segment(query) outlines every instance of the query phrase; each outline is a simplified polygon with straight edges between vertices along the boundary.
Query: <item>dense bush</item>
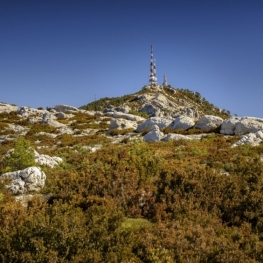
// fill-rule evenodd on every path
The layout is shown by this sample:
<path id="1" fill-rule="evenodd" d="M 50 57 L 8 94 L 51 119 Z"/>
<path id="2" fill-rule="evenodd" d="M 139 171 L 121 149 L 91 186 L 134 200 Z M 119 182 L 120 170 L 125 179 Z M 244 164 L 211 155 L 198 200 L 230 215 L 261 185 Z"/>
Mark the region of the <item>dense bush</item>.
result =
<path id="1" fill-rule="evenodd" d="M 224 262 L 229 263 L 244 262 L 263 262 L 263 215 L 262 211 L 263 165 L 260 158 L 263 154 L 263 145 L 253 147 L 249 145 L 231 148 L 232 143 L 237 140 L 236 136 L 229 137 L 216 134 L 209 134 L 200 140 L 182 140 L 166 142 L 148 143 L 130 140 L 128 144 L 109 145 L 93 153 L 84 148 L 88 145 L 108 142 L 107 137 L 98 135 L 78 136 L 64 134 L 52 139 L 56 143 L 60 141 L 59 147 L 52 149 L 52 154 L 63 157 L 64 163 L 53 169 L 46 167 L 45 172 L 47 176 L 46 185 L 39 196 L 35 196 L 25 208 L 8 193 L 4 182 L 0 180 L 0 262 L 7 262 L 181 262 Z M 15 147 L 22 148 L 26 154 L 20 152 L 19 156 L 26 156 L 30 145 L 22 136 L 15 143 Z M 44 141 L 49 139 L 45 134 L 36 136 L 33 132 L 50 127 L 36 125 L 28 136 L 33 140 L 39 138 Z M 0 146 L 0 154 L 4 157 L 4 150 L 13 146 L 11 141 Z M 90 118 L 85 115 L 74 118 L 81 123 L 83 118 Z"/>
<path id="2" fill-rule="evenodd" d="M 14 143 L 14 149 L 10 151 L 8 155 L 6 155 L 3 159 L 3 164 L 5 167 L 5 171 L 12 171 L 21 170 L 31 166 L 35 166 L 35 158 L 34 151 L 30 144 L 30 142 L 25 139 L 25 138 L 21 136 Z"/>

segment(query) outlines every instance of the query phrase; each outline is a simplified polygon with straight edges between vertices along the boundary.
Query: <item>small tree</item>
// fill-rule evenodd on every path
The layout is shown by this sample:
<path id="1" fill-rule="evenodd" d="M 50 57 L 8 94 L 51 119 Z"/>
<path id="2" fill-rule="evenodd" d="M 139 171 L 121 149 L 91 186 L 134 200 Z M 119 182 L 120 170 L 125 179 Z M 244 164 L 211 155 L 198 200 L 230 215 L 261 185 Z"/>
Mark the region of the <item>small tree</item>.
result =
<path id="1" fill-rule="evenodd" d="M 34 150 L 31 146 L 30 142 L 23 137 L 19 137 L 15 142 L 14 144 L 14 148 L 9 154 L 4 157 L 3 161 L 6 167 L 5 171 L 12 171 L 21 170 L 31 166 L 35 166 L 35 157 Z"/>

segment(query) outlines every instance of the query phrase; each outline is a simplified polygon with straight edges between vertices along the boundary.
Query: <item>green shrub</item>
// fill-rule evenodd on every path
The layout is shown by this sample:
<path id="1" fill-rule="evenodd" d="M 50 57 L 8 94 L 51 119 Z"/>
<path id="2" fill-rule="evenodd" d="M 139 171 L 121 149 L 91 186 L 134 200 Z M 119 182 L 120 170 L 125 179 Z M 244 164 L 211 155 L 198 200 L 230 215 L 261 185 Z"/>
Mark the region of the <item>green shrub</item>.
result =
<path id="1" fill-rule="evenodd" d="M 6 167 L 6 171 L 12 171 L 21 170 L 31 166 L 35 166 L 35 157 L 33 148 L 31 146 L 29 141 L 28 141 L 23 137 L 19 137 L 14 143 L 14 149 L 9 154 L 4 157 L 3 161 Z"/>

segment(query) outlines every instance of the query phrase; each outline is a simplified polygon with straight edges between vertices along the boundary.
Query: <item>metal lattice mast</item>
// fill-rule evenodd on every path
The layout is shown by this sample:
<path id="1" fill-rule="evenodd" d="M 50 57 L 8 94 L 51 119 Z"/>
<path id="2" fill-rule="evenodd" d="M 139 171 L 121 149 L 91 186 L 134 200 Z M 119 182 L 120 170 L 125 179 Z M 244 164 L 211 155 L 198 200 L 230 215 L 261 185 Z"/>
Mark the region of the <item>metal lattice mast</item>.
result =
<path id="1" fill-rule="evenodd" d="M 153 52 L 153 47 L 151 44 L 151 51 L 150 66 L 150 72 L 149 81 L 151 85 L 156 84 L 157 84 L 156 69 L 156 60 L 154 59 Z"/>

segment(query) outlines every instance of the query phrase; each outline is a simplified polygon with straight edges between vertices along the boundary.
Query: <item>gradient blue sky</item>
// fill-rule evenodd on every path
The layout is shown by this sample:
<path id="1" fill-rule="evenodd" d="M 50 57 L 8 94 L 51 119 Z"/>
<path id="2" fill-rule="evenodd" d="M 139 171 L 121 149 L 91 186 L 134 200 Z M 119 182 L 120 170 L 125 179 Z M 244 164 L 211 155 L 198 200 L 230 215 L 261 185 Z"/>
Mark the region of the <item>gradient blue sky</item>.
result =
<path id="1" fill-rule="evenodd" d="M 99 98 L 120 96 L 137 92 L 148 83 L 149 71 L 150 45 L 154 44 L 154 54 L 156 59 L 158 83 L 162 83 L 164 74 L 166 74 L 170 85 L 176 88 L 185 88 L 200 92 L 203 97 L 220 108 L 224 108 L 239 116 L 248 116 L 263 117 L 263 1 L 245 0 L 162 0 L 46 0 L 0 0 L 0 80 L 1 102 L 14 103 L 20 106 L 42 107 L 66 104 L 78 107 Z"/>

